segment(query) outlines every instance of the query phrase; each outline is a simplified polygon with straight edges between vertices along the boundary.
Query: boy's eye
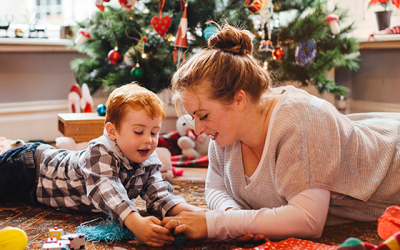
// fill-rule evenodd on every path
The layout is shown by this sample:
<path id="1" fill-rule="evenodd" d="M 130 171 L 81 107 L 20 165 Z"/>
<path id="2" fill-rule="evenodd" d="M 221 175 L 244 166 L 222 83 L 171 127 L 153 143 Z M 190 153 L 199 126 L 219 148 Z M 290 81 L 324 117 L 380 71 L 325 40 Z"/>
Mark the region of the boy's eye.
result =
<path id="1" fill-rule="evenodd" d="M 200 118 L 200 120 L 205 120 L 208 116 L 208 114 Z"/>

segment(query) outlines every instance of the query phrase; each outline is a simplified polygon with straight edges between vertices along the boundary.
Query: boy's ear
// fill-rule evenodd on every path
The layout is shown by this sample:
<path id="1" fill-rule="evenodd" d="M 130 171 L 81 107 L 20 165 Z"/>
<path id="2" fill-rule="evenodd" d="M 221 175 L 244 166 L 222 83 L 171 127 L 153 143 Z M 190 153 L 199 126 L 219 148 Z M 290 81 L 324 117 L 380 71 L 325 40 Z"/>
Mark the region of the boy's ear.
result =
<path id="1" fill-rule="evenodd" d="M 116 138 L 116 129 L 114 125 L 115 124 L 113 124 L 110 122 L 109 122 L 105 124 L 105 127 L 107 131 L 107 133 L 111 140 L 115 140 Z"/>

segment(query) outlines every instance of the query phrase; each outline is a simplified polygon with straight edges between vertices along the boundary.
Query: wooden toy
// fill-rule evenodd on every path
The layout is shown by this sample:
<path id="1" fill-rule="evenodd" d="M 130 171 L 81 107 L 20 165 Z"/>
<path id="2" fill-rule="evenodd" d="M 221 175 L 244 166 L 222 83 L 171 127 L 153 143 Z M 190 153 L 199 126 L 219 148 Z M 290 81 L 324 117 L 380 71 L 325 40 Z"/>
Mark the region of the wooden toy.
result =
<path id="1" fill-rule="evenodd" d="M 69 246 L 65 243 L 67 242 L 59 242 L 55 243 L 44 243 L 42 247 L 42 250 L 70 250 Z"/>
<path id="2" fill-rule="evenodd" d="M 55 227 L 49 230 L 49 237 L 54 237 L 58 239 L 59 240 L 60 240 L 62 235 L 64 235 L 64 230 L 62 229 L 60 229 L 56 227 Z"/>
<path id="3" fill-rule="evenodd" d="M 85 234 L 77 233 L 73 233 L 75 234 L 69 234 L 61 236 L 61 239 L 64 240 L 68 240 L 71 242 L 70 247 L 71 250 L 73 250 L 84 249 L 85 247 L 86 240 L 85 239 Z"/>

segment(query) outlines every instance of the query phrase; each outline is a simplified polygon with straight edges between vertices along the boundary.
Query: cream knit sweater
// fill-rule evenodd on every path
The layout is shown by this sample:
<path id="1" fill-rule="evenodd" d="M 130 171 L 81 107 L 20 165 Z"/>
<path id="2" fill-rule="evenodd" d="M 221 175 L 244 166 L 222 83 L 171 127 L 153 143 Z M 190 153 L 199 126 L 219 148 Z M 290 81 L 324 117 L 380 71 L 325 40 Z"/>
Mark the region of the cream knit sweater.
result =
<path id="1" fill-rule="evenodd" d="M 389 205 L 400 205 L 400 113 L 371 113 L 344 115 L 340 114 L 333 105 L 292 86 L 286 86 L 273 89 L 277 93 L 285 92 L 281 104 L 277 107 L 276 116 L 271 123 L 268 145 L 263 164 L 257 172 L 258 174 L 249 185 L 246 184 L 242 161 L 240 140 L 225 147 L 218 147 L 214 141 L 210 141 L 209 154 L 210 168 L 224 180 L 224 194 L 231 199 L 226 203 L 220 203 L 207 197 L 208 189 L 206 184 L 206 201 L 211 209 L 224 209 L 229 205 L 236 204 L 243 209 L 275 208 L 287 205 L 289 200 L 302 191 L 312 188 L 318 188 L 346 195 L 341 199 L 331 199 L 326 224 L 333 224 L 351 220 L 366 221 L 376 221 Z"/>

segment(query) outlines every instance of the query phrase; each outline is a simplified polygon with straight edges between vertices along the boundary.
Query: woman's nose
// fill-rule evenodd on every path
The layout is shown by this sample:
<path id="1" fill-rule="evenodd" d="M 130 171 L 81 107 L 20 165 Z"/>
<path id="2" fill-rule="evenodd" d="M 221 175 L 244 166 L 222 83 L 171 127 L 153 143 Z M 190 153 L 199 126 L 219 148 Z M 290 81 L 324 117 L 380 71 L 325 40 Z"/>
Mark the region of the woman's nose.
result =
<path id="1" fill-rule="evenodd" d="M 195 129 L 194 129 L 197 136 L 201 134 L 205 131 L 205 127 L 202 123 L 201 121 L 195 121 Z"/>

